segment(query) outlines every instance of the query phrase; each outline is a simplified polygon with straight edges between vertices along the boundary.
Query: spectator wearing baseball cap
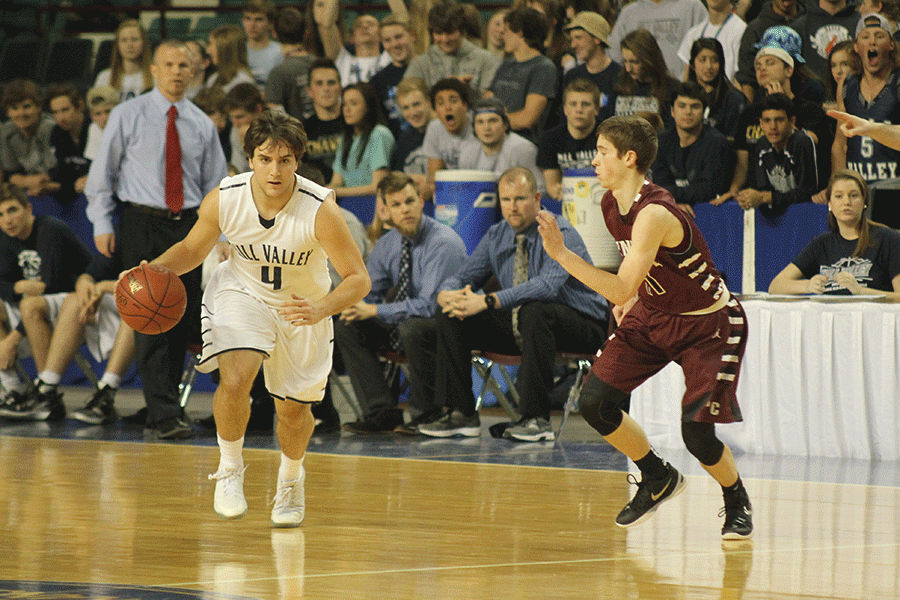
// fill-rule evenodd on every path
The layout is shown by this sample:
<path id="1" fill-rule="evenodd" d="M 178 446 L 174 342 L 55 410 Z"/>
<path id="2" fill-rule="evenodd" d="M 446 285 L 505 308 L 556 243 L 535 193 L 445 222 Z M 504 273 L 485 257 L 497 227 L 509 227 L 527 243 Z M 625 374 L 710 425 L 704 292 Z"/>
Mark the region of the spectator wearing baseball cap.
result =
<path id="1" fill-rule="evenodd" d="M 735 172 L 730 189 L 715 204 L 737 194 L 747 181 L 754 181 L 755 177 L 748 157 L 756 155 L 756 144 L 763 134 L 760 124 L 762 102 L 767 95 L 783 93 L 793 102 L 797 128 L 805 130 L 815 143 L 818 181 L 827 181 L 830 175 L 830 154 L 834 135 L 831 124 L 822 107 L 824 99 L 824 86 L 806 66 L 801 51 L 802 44 L 798 34 L 787 26 L 775 26 L 765 32 L 758 46 L 755 64 L 756 77 L 759 90 L 753 103 L 745 109 L 741 116 L 734 142 L 736 158 Z"/>
<path id="2" fill-rule="evenodd" d="M 898 28 L 898 22 L 900 22 L 900 0 L 861 0 L 857 8 L 861 16 L 864 17 L 869 14 L 876 13 L 886 18 L 893 29 L 892 36 L 896 42 L 900 42 L 900 28 Z"/>
<path id="3" fill-rule="evenodd" d="M 863 118 L 885 123 L 900 124 L 900 55 L 897 43 L 892 37 L 896 29 L 882 14 L 872 13 L 862 16 L 857 25 L 853 49 L 862 64 L 861 74 L 852 73 L 845 78 L 838 100 L 838 110 Z M 876 141 L 858 136 L 847 138 L 838 130 L 835 137 L 832 153 L 835 169 L 846 168 L 859 172 L 867 182 L 871 191 L 872 219 L 892 227 L 900 227 L 900 211 L 895 197 L 900 186 L 900 152 Z"/>
<path id="4" fill-rule="evenodd" d="M 802 42 L 801 54 L 812 71 L 821 79 L 827 78 L 828 68 L 828 54 L 833 45 L 841 41 L 850 39 L 860 17 L 855 4 L 844 0 L 818 0 L 818 3 L 807 3 L 807 13 L 791 23 L 791 27 L 799 36 Z"/>
<path id="5" fill-rule="evenodd" d="M 567 72 L 564 77 L 563 90 L 575 79 L 586 79 L 594 83 L 600 91 L 600 108 L 606 106 L 622 67 L 608 55 L 610 26 L 604 17 L 595 12 L 583 11 L 578 13 L 565 28 L 571 39 L 571 48 L 579 61 L 578 65 Z"/>
<path id="6" fill-rule="evenodd" d="M 805 8 L 796 0 L 774 0 L 764 3 L 758 16 L 748 22 L 747 27 L 741 39 L 740 48 L 738 55 L 738 70 L 735 76 L 741 90 L 751 103 L 757 91 L 754 63 L 759 44 L 766 30 L 777 25 L 787 25 L 799 16 L 805 12 Z"/>
<path id="7" fill-rule="evenodd" d="M 464 143 L 461 149 L 459 168 L 494 172 L 498 177 L 507 170 L 513 167 L 525 167 L 534 173 L 538 191 L 546 195 L 546 186 L 543 174 L 536 164 L 537 146 L 517 133 L 510 131 L 510 122 L 504 104 L 495 98 L 486 98 L 476 102 L 473 108 L 473 130 L 475 138 Z"/>

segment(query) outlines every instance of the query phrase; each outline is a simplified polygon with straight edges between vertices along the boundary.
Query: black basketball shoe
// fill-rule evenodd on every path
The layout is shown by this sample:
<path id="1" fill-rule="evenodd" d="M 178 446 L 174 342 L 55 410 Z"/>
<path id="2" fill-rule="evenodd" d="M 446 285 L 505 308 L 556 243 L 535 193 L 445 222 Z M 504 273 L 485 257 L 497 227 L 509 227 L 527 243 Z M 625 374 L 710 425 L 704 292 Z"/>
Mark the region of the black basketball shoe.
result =
<path id="1" fill-rule="evenodd" d="M 726 494 L 724 508 L 720 511 L 719 516 L 725 516 L 725 521 L 722 530 L 722 540 L 743 540 L 751 538 L 753 533 L 752 514 L 752 507 L 746 490 L 741 486 L 739 490 L 732 494 Z"/>
<path id="2" fill-rule="evenodd" d="M 622 510 L 616 518 L 616 524 L 621 527 L 629 527 L 643 522 L 653 514 L 661 503 L 676 496 L 683 490 L 685 483 L 684 477 L 671 465 L 666 464 L 667 472 L 665 477 L 653 480 L 643 480 L 638 482 L 634 475 L 629 474 L 628 481 L 637 485 L 638 489 L 634 497 Z"/>
<path id="3" fill-rule="evenodd" d="M 11 420 L 52 421 L 60 421 L 65 418 L 66 410 L 62 401 L 63 394 L 54 387 L 43 392 L 39 392 L 36 387 L 31 387 L 23 401 L 18 403 L 3 412 L 3 416 Z"/>

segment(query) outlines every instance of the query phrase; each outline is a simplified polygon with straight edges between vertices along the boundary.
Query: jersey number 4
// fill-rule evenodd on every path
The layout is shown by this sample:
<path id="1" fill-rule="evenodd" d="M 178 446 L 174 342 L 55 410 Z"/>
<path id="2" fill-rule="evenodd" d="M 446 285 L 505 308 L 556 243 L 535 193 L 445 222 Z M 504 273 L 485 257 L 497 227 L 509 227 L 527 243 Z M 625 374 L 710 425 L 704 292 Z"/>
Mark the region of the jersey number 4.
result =
<path id="1" fill-rule="evenodd" d="M 276 291 L 281 289 L 282 285 L 282 268 L 278 266 L 271 267 L 271 271 L 269 266 L 261 266 L 261 282 L 267 284 L 271 284 Z"/>

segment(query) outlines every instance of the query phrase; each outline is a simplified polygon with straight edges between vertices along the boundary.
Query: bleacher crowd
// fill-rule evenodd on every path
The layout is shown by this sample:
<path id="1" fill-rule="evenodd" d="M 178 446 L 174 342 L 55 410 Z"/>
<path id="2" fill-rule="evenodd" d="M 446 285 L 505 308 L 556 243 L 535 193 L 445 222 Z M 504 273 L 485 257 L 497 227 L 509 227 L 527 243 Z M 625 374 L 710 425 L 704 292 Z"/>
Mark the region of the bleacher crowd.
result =
<path id="1" fill-rule="evenodd" d="M 480 425 L 471 392 L 469 351 L 481 348 L 522 355 L 520 419 L 503 434 L 520 442 L 554 439 L 549 420 L 555 351 L 592 352 L 602 344 L 610 314 L 606 301 L 569 276 L 542 253 L 534 222 L 543 197 L 564 201 L 562 181 L 567 170 L 592 168 L 599 122 L 614 115 L 642 115 L 658 132 L 659 149 L 647 177 L 670 192 L 682 210 L 693 215 L 696 205 L 733 203 L 774 216 L 801 202 L 832 203 L 832 178 L 867 200 L 848 226 L 834 208 L 832 231 L 850 236 L 871 218 L 889 227 L 866 227 L 866 244 L 828 249 L 825 268 L 851 261 L 855 280 L 842 284 L 832 276 L 832 291 L 854 293 L 866 287 L 900 292 L 900 243 L 891 228 L 900 228 L 900 152 L 865 136 L 846 138 L 825 111 L 836 109 L 874 121 L 900 124 L 900 0 L 806 0 L 634 0 L 623 5 L 607 0 L 518 0 L 489 14 L 454 0 L 390 0 L 383 19 L 364 12 L 349 19 L 338 0 L 317 0 L 295 5 L 249 0 L 238 24 L 224 13 L 181 35 L 191 56 L 185 95 L 211 120 L 231 174 L 251 170 L 242 140 L 254 118 L 267 110 L 283 111 L 302 122 L 308 139 L 303 175 L 335 191 L 337 199 L 371 197 L 372 222 L 363 224 L 344 211 L 369 262 L 374 289 L 366 300 L 337 319 L 336 339 L 363 413 L 344 428 L 357 433 L 396 431 L 445 437 L 478 435 Z M 111 361 L 96 393 L 73 417 L 95 424 L 115 420 L 114 393 L 130 360 L 134 339 L 101 319 L 59 319 L 58 314 L 114 315 L 108 294 L 122 261 L 110 247 L 89 253 L 98 222 L 88 211 L 94 230 L 80 240 L 52 217 L 33 216 L 30 199 L 48 198 L 63 207 L 91 205 L 92 160 L 106 156 L 114 134 L 103 134 L 112 112 L 154 89 L 154 39 L 140 20 L 126 19 L 118 24 L 107 67 L 98 63 L 89 90 L 76 78 L 49 83 L 0 75 L 4 122 L 0 127 L 0 225 L 0 293 L 10 312 L 0 350 L 1 417 L 13 420 L 63 418 L 59 375 L 92 325 L 111 340 L 95 357 Z M 439 170 L 492 171 L 500 181 L 501 219 L 468 257 L 456 238 L 422 210 L 434 198 Z M 397 408 L 398 390 L 380 376 L 385 350 L 409 358 L 410 420 Z M 191 426 L 178 416 L 151 417 L 148 422 L 163 439 L 190 436 Z M 22 381 L 14 366 L 27 339 L 39 370 L 36 382 Z M 810 251 L 786 278 L 813 281 L 820 256 Z M 262 384 L 254 388 L 254 418 L 261 429 L 272 429 Z M 320 432 L 340 427 L 328 398 L 317 411 Z M 580 236 L 560 217 L 568 245 L 588 257 Z M 73 251 L 48 250 L 48 235 L 68 235 Z M 503 340 L 497 348 L 486 348 L 488 338 Z M 0 59 L 17 47 L 10 38 Z M 811 292 L 828 287 L 818 279 Z"/>

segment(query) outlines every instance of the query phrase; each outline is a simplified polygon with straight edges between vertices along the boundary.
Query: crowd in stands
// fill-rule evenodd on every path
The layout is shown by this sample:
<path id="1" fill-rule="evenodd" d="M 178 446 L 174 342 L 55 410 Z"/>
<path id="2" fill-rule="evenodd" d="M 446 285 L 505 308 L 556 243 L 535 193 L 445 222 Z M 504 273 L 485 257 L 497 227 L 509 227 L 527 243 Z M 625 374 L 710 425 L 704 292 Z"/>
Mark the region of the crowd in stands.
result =
<path id="1" fill-rule="evenodd" d="M 900 152 L 865 135 L 847 138 L 825 111 L 835 109 L 878 122 L 900 124 L 900 0 L 737 0 L 635 0 L 621 5 L 611 0 L 518 0 L 482 19 L 475 6 L 451 0 L 389 0 L 385 18 L 362 13 L 347 22 L 340 0 L 313 0 L 293 7 L 249 0 L 239 25 L 224 24 L 186 42 L 185 94 L 214 125 L 216 143 L 232 174 L 251 170 L 242 140 L 252 120 L 266 110 L 283 111 L 302 122 L 309 142 L 303 168 L 339 197 L 373 196 L 375 218 L 369 229 L 373 291 L 364 304 L 341 316 L 336 336 L 365 414 L 349 428 L 358 433 L 399 429 L 439 436 L 472 435 L 479 427 L 468 379 L 468 353 L 490 336 L 503 339 L 502 350 L 523 353 L 523 421 L 510 429 L 513 440 L 550 440 L 548 402 L 551 358 L 559 335 L 574 340 L 577 351 L 592 351 L 601 345 L 609 316 L 606 302 L 544 262 L 534 224 L 541 197 L 563 200 L 562 176 L 570 169 L 592 169 L 599 123 L 613 115 L 642 115 L 658 130 L 659 149 L 647 178 L 667 189 L 687 214 L 702 202 L 717 206 L 730 202 L 774 216 L 803 201 L 830 205 L 833 223 L 826 251 L 807 250 L 772 283 L 775 290 L 858 293 L 874 260 L 881 290 L 900 293 L 900 251 L 894 229 L 900 227 Z M 77 336 L 66 336 L 50 364 L 45 357 L 58 335 L 34 326 L 66 310 L 93 315 L 107 305 L 109 265 L 92 265 L 87 249 L 76 244 L 64 257 L 44 256 L 41 229 L 66 230 L 66 225 L 51 218 L 32 220 L 28 197 L 47 197 L 67 206 L 88 189 L 93 160 L 107 156 L 118 135 L 135 135 L 117 114 L 160 84 L 152 44 L 141 21 L 126 19 L 117 26 L 111 62 L 87 91 L 65 84 L 42 90 L 34 81 L 14 80 L 2 86 L 0 144 L 2 245 L 0 296 L 23 320 L 8 318 L 0 345 L 0 380 L 6 392 L 0 416 L 12 419 L 60 417 L 59 373 Z M 421 210 L 435 196 L 436 172 L 449 169 L 490 171 L 500 180 L 501 220 L 467 259 L 456 240 Z M 96 423 L 114 420 L 113 396 L 135 341 L 124 335 L 101 355 L 117 352 L 98 392 L 75 417 Z M 391 344 L 411 356 L 411 425 L 396 411 L 396 390 L 378 380 L 377 347 Z M 37 384 L 19 381 L 12 368 L 26 331 L 41 372 Z M 404 239 L 412 239 L 412 299 L 392 297 Z M 851 224 L 834 213 L 835 193 L 865 200 Z M 523 242 L 532 265 L 528 284 L 513 277 Z M 819 266 L 838 271 L 851 262 L 857 279 L 819 277 Z M 570 249 L 583 246 L 577 233 L 560 218 Z M 879 244 L 877 253 L 855 243 L 861 230 Z M 70 272 L 47 271 L 48 265 L 77 258 Z M 323 409 L 322 429 L 335 428 L 333 408 Z M 493 277 L 499 291 L 470 297 Z M 497 312 L 512 310 L 516 324 L 498 323 Z M 37 263 L 23 265 L 22 244 Z M 107 325 L 105 333 L 115 339 L 118 326 Z M 888 226 L 867 227 L 869 217 Z M 97 248 L 111 260 L 113 247 Z M 116 130 L 106 132 L 112 111 Z M 535 320 L 555 325 L 538 329 Z"/>

